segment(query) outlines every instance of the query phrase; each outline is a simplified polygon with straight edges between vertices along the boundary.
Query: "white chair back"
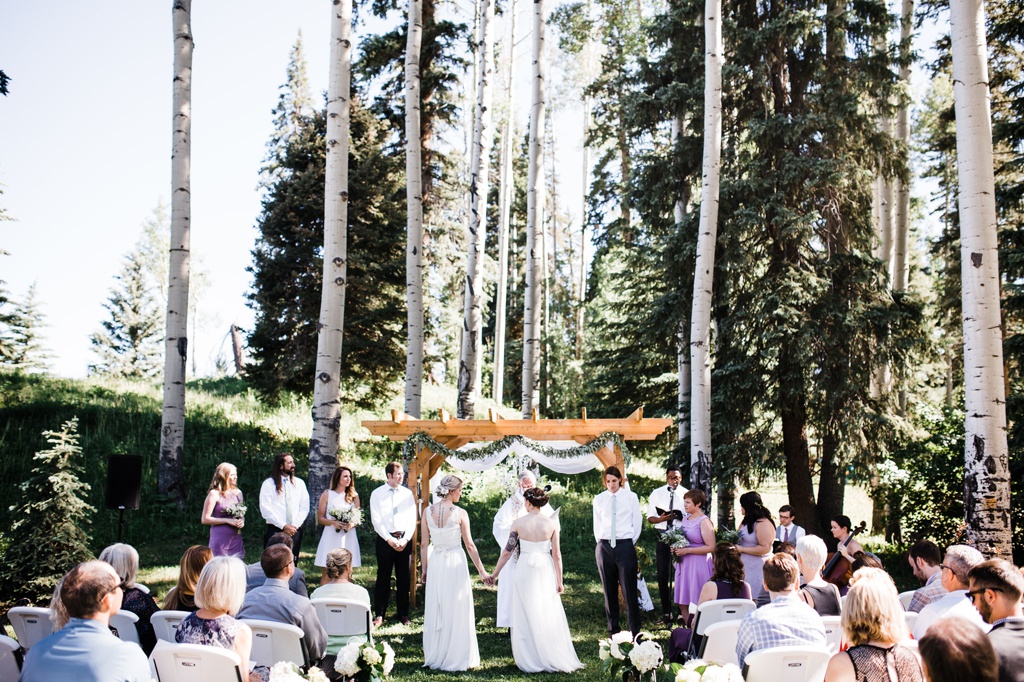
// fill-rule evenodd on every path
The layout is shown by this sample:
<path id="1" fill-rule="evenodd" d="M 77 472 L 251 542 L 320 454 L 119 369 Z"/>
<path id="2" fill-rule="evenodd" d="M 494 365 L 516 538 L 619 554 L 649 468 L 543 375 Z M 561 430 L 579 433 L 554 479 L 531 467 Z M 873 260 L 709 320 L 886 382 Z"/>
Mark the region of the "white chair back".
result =
<path id="1" fill-rule="evenodd" d="M 132 642 L 139 644 L 140 642 L 136 625 L 139 619 L 137 615 L 129 611 L 124 610 L 120 610 L 109 618 L 109 626 L 117 630 L 117 636 L 123 641 Z"/>
<path id="2" fill-rule="evenodd" d="M 260 665 L 271 667 L 276 663 L 282 661 L 290 661 L 301 667 L 309 664 L 305 648 L 302 643 L 303 631 L 295 625 L 264 620 L 254 619 L 239 619 L 252 629 L 252 643 L 251 660 Z"/>
<path id="3" fill-rule="evenodd" d="M 914 630 L 919 616 L 919 612 L 911 612 L 907 611 L 904 615 L 905 620 L 909 631 L 912 633 Z"/>
<path id="4" fill-rule="evenodd" d="M 912 590 L 899 593 L 899 599 L 902 606 L 905 611 L 909 609 L 910 604 L 916 591 L 917 590 Z"/>
<path id="5" fill-rule="evenodd" d="M 177 610 L 160 610 L 151 615 L 150 621 L 158 641 L 163 641 L 171 643 L 175 643 L 175 634 L 180 622 L 190 615 L 190 612 Z"/>
<path id="6" fill-rule="evenodd" d="M 841 613 L 845 606 L 846 601 L 848 595 L 842 595 L 840 598 L 840 607 Z"/>
<path id="7" fill-rule="evenodd" d="M 831 653 L 825 648 L 809 646 L 782 646 L 755 651 L 746 656 L 744 663 L 744 678 L 746 682 L 823 682 Z"/>
<path id="8" fill-rule="evenodd" d="M 738 636 L 738 629 L 741 621 L 736 619 L 717 623 L 708 627 L 705 633 L 705 637 L 699 657 L 704 660 L 717 662 L 724 665 L 730 663 L 738 666 L 738 660 L 736 654 L 736 648 Z"/>
<path id="9" fill-rule="evenodd" d="M 0 635 L 0 682 L 16 682 L 19 678 L 20 672 L 18 659 L 16 653 L 19 649 L 19 645 L 17 641 L 4 635 Z"/>
<path id="10" fill-rule="evenodd" d="M 756 608 L 755 601 L 743 599 L 720 599 L 706 602 L 698 606 L 696 620 L 694 626 L 694 633 L 703 636 L 706 632 L 707 628 L 713 624 L 730 620 L 741 620 L 748 613 L 753 612 Z"/>
<path id="11" fill-rule="evenodd" d="M 370 610 L 369 605 L 360 602 L 335 598 L 322 598 L 311 600 L 321 624 L 324 628 L 328 636 L 343 636 L 364 635 L 372 644 L 372 636 Z"/>
<path id="12" fill-rule="evenodd" d="M 171 644 L 160 640 L 152 654 L 150 660 L 159 682 L 194 682 L 198 680 L 207 680 L 221 682 L 245 682 L 249 679 L 247 672 L 243 673 L 241 661 L 234 651 L 214 646 L 187 644 Z"/>
<path id="13" fill-rule="evenodd" d="M 12 607 L 7 614 L 15 632 L 19 645 L 26 651 L 35 644 L 51 634 L 53 630 L 49 609 L 40 607 Z"/>
<path id="14" fill-rule="evenodd" d="M 843 632 L 841 626 L 841 616 L 822 616 L 821 618 L 824 625 L 826 644 L 831 653 L 835 654 L 840 651 L 843 639 Z"/>

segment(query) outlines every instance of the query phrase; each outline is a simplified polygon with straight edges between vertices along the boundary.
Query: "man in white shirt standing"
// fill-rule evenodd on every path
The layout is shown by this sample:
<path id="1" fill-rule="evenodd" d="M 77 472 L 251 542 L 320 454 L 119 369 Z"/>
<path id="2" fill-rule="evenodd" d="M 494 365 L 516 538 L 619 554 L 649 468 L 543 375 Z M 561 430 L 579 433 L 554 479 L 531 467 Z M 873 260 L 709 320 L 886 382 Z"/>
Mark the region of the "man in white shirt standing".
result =
<path id="1" fill-rule="evenodd" d="M 411 491 L 402 485 L 404 478 L 404 471 L 401 463 L 389 462 L 385 469 L 387 481 L 371 493 L 370 500 L 371 521 L 376 534 L 377 575 L 374 590 L 374 626 L 381 626 L 390 600 L 391 574 L 395 575 L 397 594 L 397 618 L 403 624 L 409 624 L 409 606 L 411 541 L 416 522 L 415 502 Z"/>
<path id="2" fill-rule="evenodd" d="M 795 546 L 797 541 L 806 535 L 805 529 L 795 523 L 795 510 L 791 505 L 787 504 L 779 508 L 779 524 L 776 530 L 776 540 L 783 543 L 788 543 Z"/>
<path id="3" fill-rule="evenodd" d="M 637 494 L 622 487 L 623 477 L 618 468 L 612 465 L 605 470 L 604 479 L 606 490 L 595 497 L 593 503 L 594 532 L 597 543 L 595 554 L 597 566 L 603 587 L 608 630 L 611 635 L 621 631 L 618 597 L 618 590 L 621 585 L 627 608 L 629 628 L 634 637 L 640 632 L 640 615 L 637 588 L 638 563 L 635 545 L 641 533 L 642 514 Z"/>
<path id="4" fill-rule="evenodd" d="M 298 563 L 303 535 L 303 525 L 309 513 L 309 497 L 305 483 L 295 476 L 295 460 L 289 453 L 279 453 L 274 458 L 271 476 L 262 483 L 260 494 L 260 511 L 267 524 L 264 536 L 264 545 L 267 546 L 272 535 L 282 532 L 291 537 L 294 560 Z"/>
<path id="5" fill-rule="evenodd" d="M 678 489 L 682 479 L 681 470 L 677 465 L 671 465 L 666 468 L 666 486 L 660 487 L 651 492 L 647 512 L 647 519 L 658 532 L 659 540 L 656 544 L 656 558 L 658 589 L 662 608 L 662 623 L 669 626 L 673 621 L 673 614 L 675 609 L 673 587 L 675 565 L 671 552 L 670 546 L 660 539 L 664 532 L 678 526 L 682 518 L 683 494 L 687 491 Z"/>

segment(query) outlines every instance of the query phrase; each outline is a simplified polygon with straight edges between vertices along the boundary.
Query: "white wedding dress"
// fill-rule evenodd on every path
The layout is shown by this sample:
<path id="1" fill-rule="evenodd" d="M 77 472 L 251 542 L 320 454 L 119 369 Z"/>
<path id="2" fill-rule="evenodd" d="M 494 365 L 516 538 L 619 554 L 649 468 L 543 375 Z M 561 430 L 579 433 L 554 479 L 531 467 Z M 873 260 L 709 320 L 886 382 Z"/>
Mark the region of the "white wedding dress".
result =
<path id="1" fill-rule="evenodd" d="M 428 508 L 427 513 L 430 535 L 430 546 L 424 607 L 424 626 L 423 633 L 424 667 L 449 671 L 461 671 L 480 666 L 480 660 L 476 632 L 473 596 L 466 554 L 462 546 L 461 529 L 454 513 L 441 529 L 436 526 L 432 512 Z"/>
<path id="2" fill-rule="evenodd" d="M 519 539 L 520 555 L 515 569 L 511 619 L 511 635 L 513 655 L 517 667 L 526 673 L 545 672 L 571 672 L 583 667 L 575 652 L 565 613 L 557 590 L 550 541 L 534 542 Z"/>

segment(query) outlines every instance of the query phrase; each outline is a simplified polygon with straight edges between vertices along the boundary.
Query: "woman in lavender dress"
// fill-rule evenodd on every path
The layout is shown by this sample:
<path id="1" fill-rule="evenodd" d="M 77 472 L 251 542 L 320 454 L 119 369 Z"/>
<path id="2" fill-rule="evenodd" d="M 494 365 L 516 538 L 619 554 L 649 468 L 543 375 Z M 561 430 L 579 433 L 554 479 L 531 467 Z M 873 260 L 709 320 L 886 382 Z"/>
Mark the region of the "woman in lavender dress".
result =
<path id="1" fill-rule="evenodd" d="M 755 599 L 763 588 L 763 565 L 771 555 L 771 550 L 775 535 L 775 525 L 768 510 L 763 504 L 759 492 L 749 491 L 740 497 L 741 510 L 744 516 L 739 529 L 739 541 L 736 548 L 740 553 L 744 568 L 745 580 L 750 587 Z"/>
<path id="2" fill-rule="evenodd" d="M 676 565 L 675 586 L 675 602 L 679 606 L 684 622 L 689 623 L 689 604 L 697 604 L 703 587 L 712 575 L 712 564 L 710 554 L 715 548 L 714 528 L 710 519 L 704 514 L 703 507 L 706 502 L 706 495 L 699 489 L 691 489 L 684 494 L 684 517 L 680 526 L 685 533 L 689 546 L 672 550 L 673 554 L 681 559 Z"/>
<path id="3" fill-rule="evenodd" d="M 241 532 L 244 525 L 244 519 L 235 517 L 225 512 L 228 508 L 241 504 L 243 499 L 242 493 L 237 487 L 237 471 L 234 465 L 222 462 L 217 468 L 213 477 L 208 494 L 204 502 L 202 513 L 202 523 L 211 526 L 209 545 L 214 556 L 234 556 L 244 560 L 245 552 Z"/>

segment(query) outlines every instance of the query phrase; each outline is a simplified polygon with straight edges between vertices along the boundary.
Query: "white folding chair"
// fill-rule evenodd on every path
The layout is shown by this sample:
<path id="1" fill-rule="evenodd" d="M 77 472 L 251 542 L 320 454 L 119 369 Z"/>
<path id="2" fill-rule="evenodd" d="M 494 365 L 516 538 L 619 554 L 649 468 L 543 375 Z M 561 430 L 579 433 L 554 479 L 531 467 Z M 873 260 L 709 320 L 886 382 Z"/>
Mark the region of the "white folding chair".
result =
<path id="1" fill-rule="evenodd" d="M 355 601 L 335 598 L 320 598 L 311 600 L 321 624 L 324 628 L 328 636 L 343 636 L 364 635 L 372 645 L 372 634 L 370 608 L 368 604 Z"/>
<path id="2" fill-rule="evenodd" d="M 272 667 L 275 663 L 283 661 L 290 661 L 301 667 L 309 664 L 307 653 L 302 641 L 303 635 L 303 630 L 295 625 L 257 619 L 239 619 L 252 629 L 252 643 L 251 660 L 261 665 Z"/>
<path id="3" fill-rule="evenodd" d="M 151 615 L 150 622 L 154 629 L 157 640 L 171 643 L 175 643 L 175 634 L 180 622 L 190 615 L 190 612 L 177 610 L 160 610 Z"/>
<path id="4" fill-rule="evenodd" d="M 899 593 L 898 597 L 903 608 L 906 612 L 908 610 L 916 590 L 910 590 Z"/>
<path id="5" fill-rule="evenodd" d="M 114 628 L 117 632 L 117 636 L 123 641 L 132 642 L 140 644 L 138 633 L 136 625 L 139 619 L 137 615 L 129 611 L 123 610 L 120 610 L 109 618 L 109 626 Z"/>
<path id="6" fill-rule="evenodd" d="M 716 662 L 724 665 L 730 663 L 738 666 L 738 660 L 736 654 L 736 649 L 740 620 L 731 620 L 713 624 L 707 628 L 699 656 L 703 660 Z"/>
<path id="7" fill-rule="evenodd" d="M 746 682 L 778 682 L 782 680 L 786 682 L 823 682 L 829 659 L 832 655 L 826 648 L 811 646 L 781 646 L 755 651 L 747 655 L 744 661 L 744 678 Z"/>
<path id="8" fill-rule="evenodd" d="M 26 651 L 32 646 L 53 633 L 53 627 L 50 617 L 50 609 L 40 607 L 13 607 L 8 611 L 7 615 L 15 632 L 19 645 Z"/>
<path id="9" fill-rule="evenodd" d="M 0 635 L 0 681 L 7 682 L 15 682 L 19 679 L 20 671 L 19 664 L 16 652 L 20 649 L 17 641 L 4 635 Z"/>
<path id="10" fill-rule="evenodd" d="M 754 600 L 740 599 L 720 599 L 706 602 L 698 606 L 693 629 L 694 635 L 691 640 L 690 655 L 696 655 L 697 650 L 702 644 L 701 640 L 704 636 L 707 628 L 716 623 L 732 620 L 741 620 L 747 614 L 757 609 Z"/>
<path id="11" fill-rule="evenodd" d="M 905 620 L 909 631 L 912 633 L 914 630 L 919 616 L 919 612 L 911 612 L 907 611 L 904 615 Z"/>
<path id="12" fill-rule="evenodd" d="M 135 587 L 147 594 L 151 593 L 150 589 L 145 585 L 140 583 L 135 583 L 134 587 Z"/>
<path id="13" fill-rule="evenodd" d="M 847 600 L 847 595 L 842 595 L 840 598 L 840 608 L 841 612 L 845 608 L 846 598 Z"/>
<path id="14" fill-rule="evenodd" d="M 821 619 L 824 625 L 826 644 L 831 653 L 835 654 L 840 651 L 843 638 L 843 632 L 841 626 L 841 616 L 822 616 Z"/>
<path id="15" fill-rule="evenodd" d="M 235 651 L 213 646 L 186 644 L 171 644 L 161 641 L 157 645 L 152 654 L 150 660 L 159 682 L 194 682 L 198 680 L 215 680 L 219 682 L 246 682 L 249 674 L 243 670 L 241 661 Z"/>

